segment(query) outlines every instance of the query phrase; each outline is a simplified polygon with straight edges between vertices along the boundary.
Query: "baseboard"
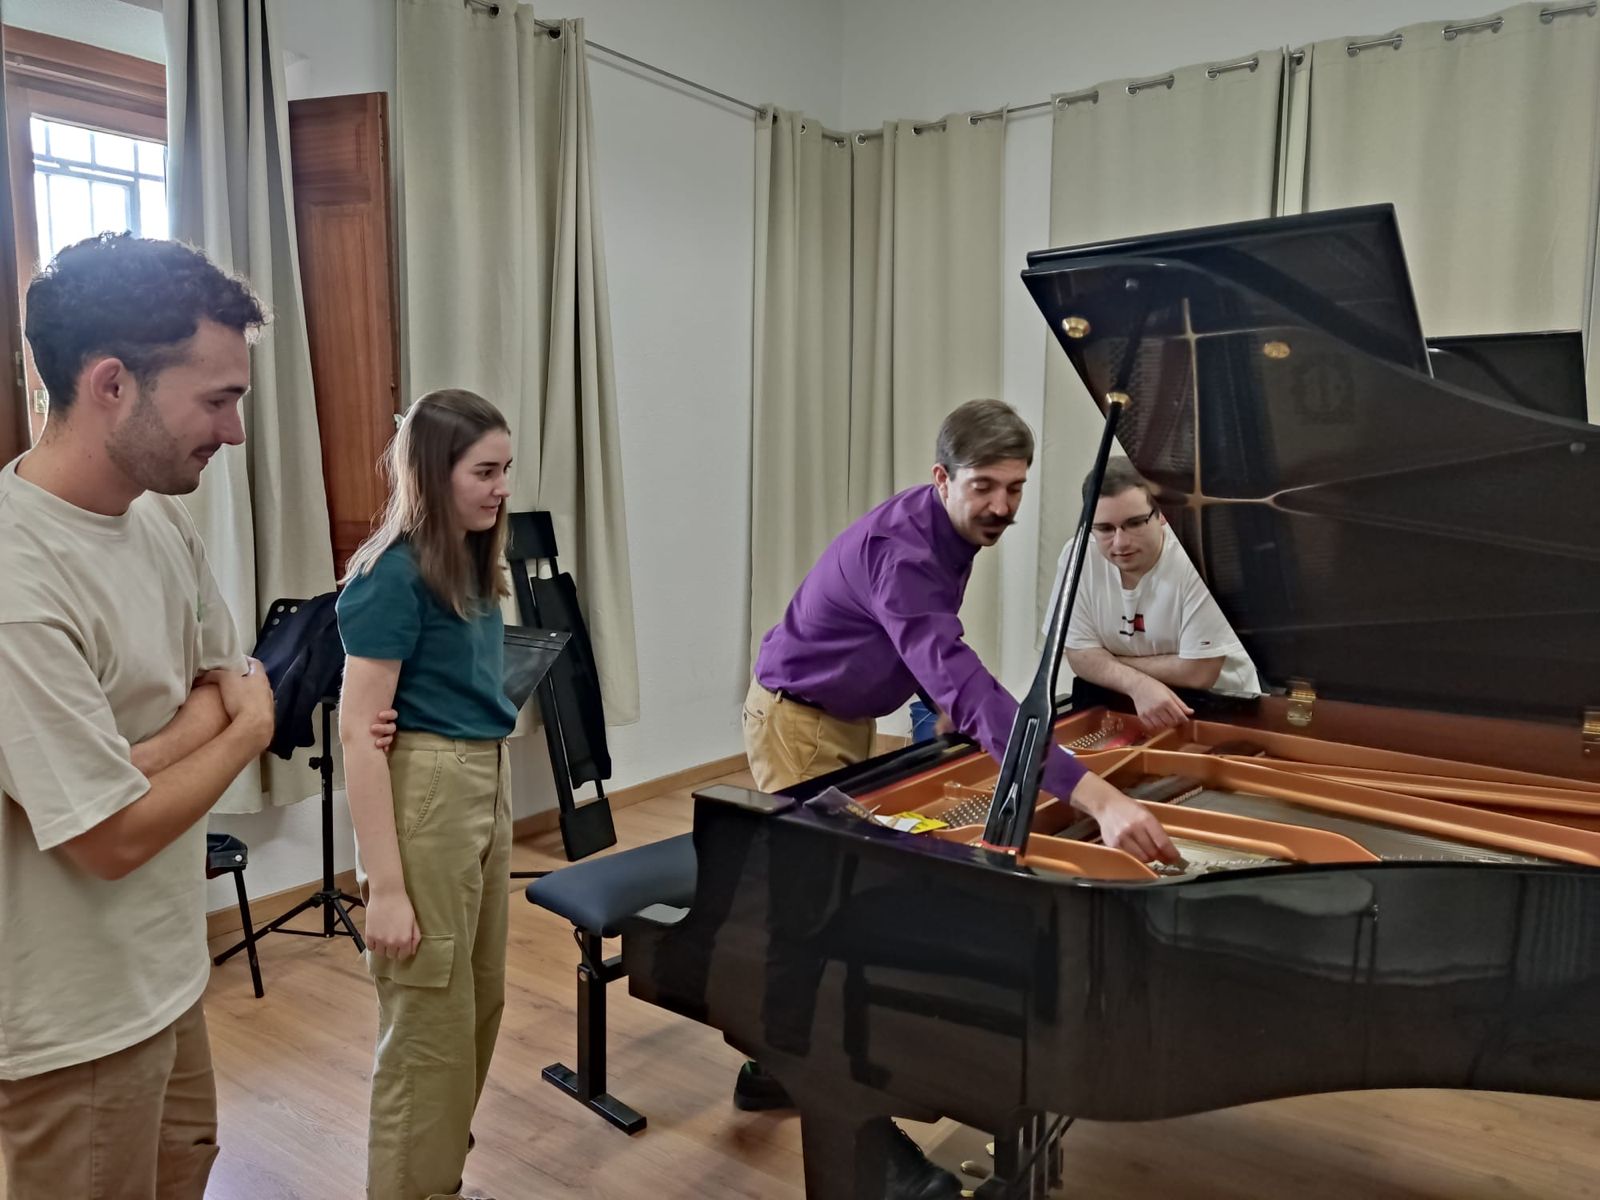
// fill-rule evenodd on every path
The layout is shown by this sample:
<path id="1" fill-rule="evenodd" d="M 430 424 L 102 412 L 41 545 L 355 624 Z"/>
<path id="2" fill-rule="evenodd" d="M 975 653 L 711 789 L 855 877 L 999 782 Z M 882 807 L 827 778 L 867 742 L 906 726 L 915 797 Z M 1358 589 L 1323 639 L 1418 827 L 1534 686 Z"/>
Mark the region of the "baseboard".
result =
<path id="1" fill-rule="evenodd" d="M 738 754 L 687 768 L 609 793 L 608 802 L 614 811 L 732 774 L 747 765 L 746 755 Z M 518 840 L 551 832 L 559 828 L 559 808 L 549 808 L 519 819 L 513 825 L 513 839 Z"/>
<path id="2" fill-rule="evenodd" d="M 745 755 L 738 754 L 698 765 L 618 790 L 607 796 L 613 811 L 734 773 L 746 765 Z M 317 891 L 321 883 L 314 881 L 250 900 L 252 921 L 260 928 Z M 513 824 L 513 839 L 518 840 L 551 832 L 559 828 L 559 810 L 551 807 L 518 819 Z M 236 903 L 207 914 L 207 938 L 212 939 L 243 931 L 242 920 Z M 355 892 L 355 871 L 349 870 L 336 875 L 336 886 L 347 892 Z M 320 914 L 308 914 L 307 921 L 320 920 Z"/>
<path id="3" fill-rule="evenodd" d="M 319 880 L 250 899 L 251 920 L 258 930 L 320 890 L 321 884 Z M 237 902 L 207 914 L 207 939 L 211 940 L 242 932 L 243 924 Z M 351 869 L 335 875 L 334 882 L 337 889 L 352 895 L 356 893 L 355 871 Z M 317 928 L 323 918 L 321 910 L 303 913 L 304 928 Z"/>
<path id="4" fill-rule="evenodd" d="M 746 755 L 741 753 L 694 766 L 628 787 L 611 794 L 610 801 L 613 809 L 623 808 L 679 790 L 693 787 L 744 769 L 747 765 Z"/>
<path id="5" fill-rule="evenodd" d="M 551 832 L 559 828 L 559 808 L 551 808 L 542 810 L 521 818 L 517 818 L 513 823 L 513 841 L 517 841 Z"/>

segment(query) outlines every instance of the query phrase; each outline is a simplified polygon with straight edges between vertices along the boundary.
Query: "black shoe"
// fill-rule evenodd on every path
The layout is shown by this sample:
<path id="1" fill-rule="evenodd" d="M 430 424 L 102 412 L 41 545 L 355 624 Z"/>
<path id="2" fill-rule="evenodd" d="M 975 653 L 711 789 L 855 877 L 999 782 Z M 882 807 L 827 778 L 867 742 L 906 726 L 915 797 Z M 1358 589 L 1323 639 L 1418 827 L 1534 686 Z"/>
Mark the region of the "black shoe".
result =
<path id="1" fill-rule="evenodd" d="M 931 1162 L 912 1138 L 893 1122 L 885 1120 L 892 1133 L 888 1133 L 886 1186 L 884 1193 L 886 1200 L 954 1200 L 961 1195 L 961 1185 L 954 1175 Z"/>
<path id="2" fill-rule="evenodd" d="M 783 1085 L 754 1061 L 747 1061 L 741 1068 L 736 1079 L 733 1097 L 734 1106 L 743 1111 L 762 1111 L 792 1108 L 794 1104 Z"/>

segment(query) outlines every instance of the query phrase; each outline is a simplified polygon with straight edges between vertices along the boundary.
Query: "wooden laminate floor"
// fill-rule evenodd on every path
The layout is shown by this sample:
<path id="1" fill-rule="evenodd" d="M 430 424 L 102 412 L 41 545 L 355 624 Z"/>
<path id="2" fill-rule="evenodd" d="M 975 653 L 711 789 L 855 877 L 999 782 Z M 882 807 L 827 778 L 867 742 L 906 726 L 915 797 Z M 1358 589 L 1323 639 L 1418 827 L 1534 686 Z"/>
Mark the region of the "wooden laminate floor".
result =
<path id="1" fill-rule="evenodd" d="M 588 1196 L 602 1200 L 796 1200 L 803 1196 L 798 1123 L 792 1116 L 740 1114 L 728 1096 L 740 1057 L 708 1029 L 629 999 L 620 983 L 611 989 L 610 1081 L 613 1092 L 649 1117 L 649 1130 L 630 1140 L 543 1082 L 538 1072 L 551 1061 L 572 1061 L 575 951 L 567 923 L 526 903 L 519 888 L 512 890 L 507 1009 L 498 1049 L 475 1129 L 479 1146 L 467 1164 L 467 1184 L 500 1200 Z M 1109 1200 L 1221 1200 L 1225 1198 L 1317 1200 L 1472 1200 L 1600 1198 L 1600 1104 L 1508 1095 L 1411 1091 L 1298 1098 L 1139 1126 L 1080 1123 L 1067 1136 L 1068 1196 Z M 339 1200 L 361 1196 L 375 1004 L 362 964 L 348 942 L 273 936 L 260 945 L 267 996 L 254 1000 L 242 956 L 215 970 L 206 1001 L 220 1097 L 222 1151 L 207 1194 L 213 1200 Z M 680 791 L 621 810 L 615 819 L 622 848 L 683 832 L 691 820 L 688 794 Z M 943 1159 L 975 1154 L 973 1134 L 945 1126 L 917 1130 Z M 559 841 L 553 834 L 517 846 L 514 868 L 559 867 Z"/>

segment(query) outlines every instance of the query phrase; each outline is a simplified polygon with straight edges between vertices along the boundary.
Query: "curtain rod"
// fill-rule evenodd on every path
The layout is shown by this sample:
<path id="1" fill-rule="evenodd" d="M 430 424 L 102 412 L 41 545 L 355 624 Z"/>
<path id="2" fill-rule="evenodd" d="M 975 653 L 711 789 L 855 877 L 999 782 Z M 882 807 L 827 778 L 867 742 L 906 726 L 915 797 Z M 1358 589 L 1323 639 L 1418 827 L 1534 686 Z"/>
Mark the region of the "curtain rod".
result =
<path id="1" fill-rule="evenodd" d="M 1444 24 L 1439 28 L 1442 39 L 1451 42 L 1464 33 L 1486 31 L 1491 34 L 1498 34 L 1504 26 L 1504 17 L 1498 14 L 1484 19 L 1456 24 Z M 1557 18 L 1579 14 L 1594 17 L 1600 5 L 1600 0 L 1589 0 L 1587 2 L 1541 8 L 1539 15 L 1540 24 L 1551 25 Z M 1398 50 L 1403 45 L 1404 35 L 1398 31 L 1387 36 L 1365 40 L 1353 40 L 1346 42 L 1345 49 L 1348 56 L 1357 57 L 1364 51 L 1386 46 Z M 1290 56 L 1292 66 L 1299 66 L 1305 58 L 1305 50 L 1294 50 Z"/>
<path id="2" fill-rule="evenodd" d="M 588 47 L 761 116 L 771 110 L 771 106 L 751 103 L 590 39 Z M 1063 108 L 1081 102 L 1098 103 L 1100 93 L 1098 88 L 1041 101 L 968 115 L 968 124 L 1054 107 Z M 1592 18 L 1600 7 L 1600 0 L 1548 7 L 1540 10 L 1539 21 L 1549 26 L 1557 18 L 1581 13 Z M 1461 33 L 1485 30 L 1491 33 L 1500 33 L 1504 19 L 1498 15 L 1478 21 L 1440 27 L 1443 40 L 1455 40 Z M 1364 51 L 1384 45 L 1399 50 L 1404 37 L 1399 32 L 1386 37 L 1346 42 L 1346 53 L 1354 58 Z M 883 137 L 882 129 L 848 134 L 821 128 L 821 136 L 841 147 L 853 140 L 857 145 Z M 1237 70 L 1256 71 L 1260 57 L 1254 56 L 1233 62 L 1209 66 L 1206 73 L 1209 80 Z M 1130 97 L 1153 88 L 1171 89 L 1176 77 L 1170 73 L 1161 76 L 1132 82 L 1124 86 Z M 514 9 L 518 0 L 463 0 L 464 5 L 497 17 L 507 4 Z M 946 129 L 948 119 L 912 124 L 913 133 Z M 535 24 L 559 37 L 560 23 L 536 19 Z M 1289 52 L 1290 65 L 1299 66 L 1305 58 L 1304 49 Z"/>
<path id="3" fill-rule="evenodd" d="M 765 110 L 763 106 L 748 102 L 635 57 L 593 40 L 586 40 L 587 47 L 625 61 L 651 72 L 743 108 L 758 115 Z M 462 0 L 466 6 L 484 12 L 491 17 L 498 17 L 505 5 L 494 0 Z M 559 37 L 560 23 L 535 18 L 535 25 Z M 507 0 L 507 4 L 514 9 L 518 0 Z"/>

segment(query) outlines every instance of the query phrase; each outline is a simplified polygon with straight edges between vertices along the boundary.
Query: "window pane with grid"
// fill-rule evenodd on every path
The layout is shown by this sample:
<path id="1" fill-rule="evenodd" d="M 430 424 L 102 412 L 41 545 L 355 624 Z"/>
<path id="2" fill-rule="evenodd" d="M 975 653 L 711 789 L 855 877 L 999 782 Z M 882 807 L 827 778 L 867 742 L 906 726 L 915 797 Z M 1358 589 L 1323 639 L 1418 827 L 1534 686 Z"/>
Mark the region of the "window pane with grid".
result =
<path id="1" fill-rule="evenodd" d="M 33 117 L 29 125 L 34 154 L 36 210 L 41 262 L 47 262 L 66 246 L 97 233 L 130 231 L 139 236 L 161 238 L 169 235 L 165 187 L 166 148 L 159 143 L 92 130 L 61 121 Z"/>

